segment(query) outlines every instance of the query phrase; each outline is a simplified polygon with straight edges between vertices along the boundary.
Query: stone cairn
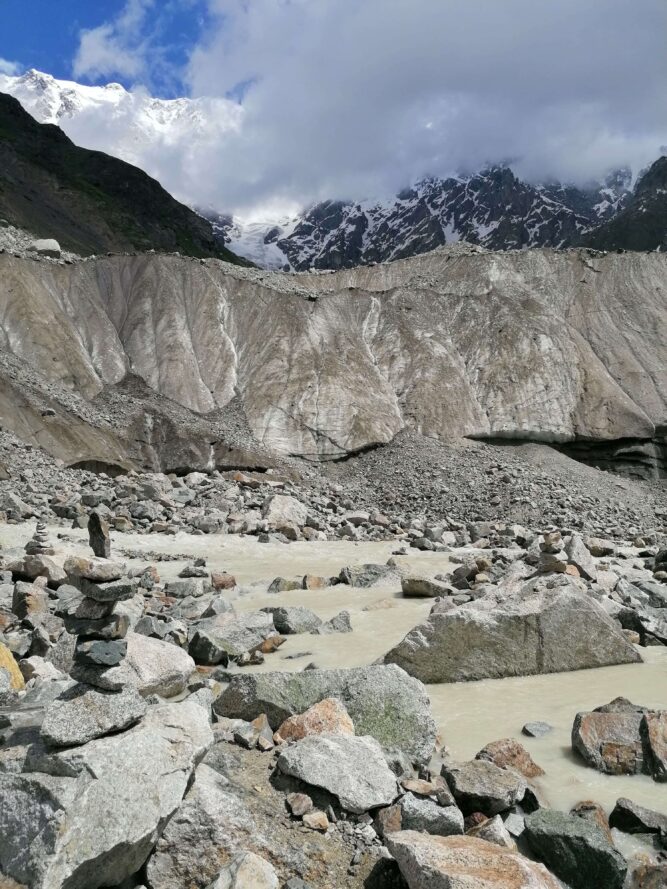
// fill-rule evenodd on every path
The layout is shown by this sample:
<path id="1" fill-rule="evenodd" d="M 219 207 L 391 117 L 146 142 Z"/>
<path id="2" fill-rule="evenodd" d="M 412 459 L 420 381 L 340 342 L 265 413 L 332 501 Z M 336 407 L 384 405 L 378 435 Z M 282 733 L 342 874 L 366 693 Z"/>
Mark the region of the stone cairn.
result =
<path id="1" fill-rule="evenodd" d="M 28 555 L 41 555 L 50 556 L 54 555 L 55 550 L 49 542 L 47 528 L 43 522 L 38 521 L 33 536 L 24 547 L 25 551 Z"/>
<path id="2" fill-rule="evenodd" d="M 120 687 L 118 680 L 107 676 L 107 671 L 122 664 L 127 652 L 126 636 L 129 628 L 129 619 L 127 615 L 114 611 L 118 602 L 130 599 L 136 594 L 137 581 L 123 576 L 125 566 L 107 559 L 71 557 L 65 562 L 64 568 L 70 582 L 82 595 L 74 596 L 65 618 L 65 626 L 68 632 L 77 637 L 74 656 L 73 678 L 90 685 L 109 690 L 116 690 Z"/>

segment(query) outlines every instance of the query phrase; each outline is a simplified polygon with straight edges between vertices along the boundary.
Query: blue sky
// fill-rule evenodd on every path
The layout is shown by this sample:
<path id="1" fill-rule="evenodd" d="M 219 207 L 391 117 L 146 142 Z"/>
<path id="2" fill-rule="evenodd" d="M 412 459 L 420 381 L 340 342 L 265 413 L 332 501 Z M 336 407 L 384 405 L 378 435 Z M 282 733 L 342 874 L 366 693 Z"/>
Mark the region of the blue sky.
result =
<path id="1" fill-rule="evenodd" d="M 184 94 L 183 75 L 191 49 L 198 43 L 208 23 L 207 3 L 202 0 L 140 0 L 137 5 L 144 8 L 145 14 L 134 32 L 139 40 L 148 40 L 156 50 L 151 66 L 139 76 L 130 73 L 121 65 L 121 70 L 76 71 L 75 62 L 83 34 L 119 20 L 128 7 L 126 0 L 20 0 L 0 0 L 0 58 L 18 64 L 20 71 L 35 68 L 62 79 L 76 79 L 88 83 L 106 83 L 113 79 L 129 88 L 138 80 L 149 86 L 154 94 L 166 97 Z"/>

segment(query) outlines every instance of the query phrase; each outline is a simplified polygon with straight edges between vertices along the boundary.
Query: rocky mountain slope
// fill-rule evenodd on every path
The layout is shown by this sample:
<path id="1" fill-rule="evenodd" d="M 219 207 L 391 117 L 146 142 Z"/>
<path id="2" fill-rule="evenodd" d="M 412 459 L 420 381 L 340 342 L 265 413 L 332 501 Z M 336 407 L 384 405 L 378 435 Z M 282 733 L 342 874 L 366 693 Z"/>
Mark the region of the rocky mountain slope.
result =
<path id="1" fill-rule="evenodd" d="M 78 413 L 132 376 L 153 393 L 199 415 L 220 411 L 236 398 L 255 443 L 277 454 L 336 460 L 389 441 L 406 427 L 428 437 L 545 441 L 580 450 L 584 459 L 615 461 L 621 454 L 634 472 L 657 472 L 664 466 L 664 430 L 667 425 L 664 294 L 667 283 L 667 259 L 661 254 L 602 255 L 583 250 L 561 251 L 542 250 L 496 253 L 460 245 L 399 262 L 329 274 L 285 275 L 178 257 L 117 255 L 65 265 L 0 256 L 0 341 L 4 350 L 41 379 L 37 391 L 53 385 L 56 408 L 67 391 L 78 393 Z M 26 424 L 24 385 L 4 391 L 3 424 L 21 434 Z M 27 424 L 34 439 L 54 448 L 56 420 L 43 417 L 36 402 Z M 86 454 L 85 437 L 75 447 L 62 445 L 59 456 L 76 460 L 107 459 L 91 438 Z M 116 455 L 138 437 L 112 420 Z"/>
<path id="2" fill-rule="evenodd" d="M 264 267 L 283 267 L 301 271 L 309 269 L 340 269 L 409 257 L 461 240 L 495 250 L 540 246 L 561 247 L 578 243 L 583 234 L 616 214 L 628 199 L 631 176 L 627 169 L 610 175 L 604 183 L 585 189 L 560 185 L 534 185 L 520 181 L 509 167 L 495 167 L 470 176 L 444 179 L 428 178 L 401 192 L 392 200 L 383 203 L 330 201 L 320 202 L 296 217 L 278 225 L 243 224 L 228 217 L 210 217 L 216 229 L 235 251 Z"/>
<path id="3" fill-rule="evenodd" d="M 633 194 L 621 211 L 604 224 L 585 235 L 581 242 L 598 249 L 667 250 L 667 156 L 661 156 L 639 180 Z"/>
<path id="4" fill-rule="evenodd" d="M 44 237 L 56 237 L 65 248 L 81 255 L 120 250 L 143 250 L 178 251 L 188 255 L 218 257 L 233 262 L 241 261 L 214 238 L 210 223 L 174 199 L 154 180 L 138 168 L 104 154 L 76 147 L 58 127 L 37 123 L 13 97 L 0 93 L 0 217 L 19 229 L 25 229 Z"/>

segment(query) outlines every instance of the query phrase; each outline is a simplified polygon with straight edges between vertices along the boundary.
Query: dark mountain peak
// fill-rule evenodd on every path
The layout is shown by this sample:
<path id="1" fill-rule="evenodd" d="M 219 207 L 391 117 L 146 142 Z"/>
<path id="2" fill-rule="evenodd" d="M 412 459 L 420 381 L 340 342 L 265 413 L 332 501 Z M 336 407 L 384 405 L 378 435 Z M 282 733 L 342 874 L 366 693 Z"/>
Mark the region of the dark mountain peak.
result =
<path id="1" fill-rule="evenodd" d="M 231 262 L 243 262 L 216 240 L 210 223 L 169 195 L 158 182 L 136 167 L 102 153 L 78 147 L 55 125 L 37 123 L 12 96 L 0 93 L 0 215 L 14 225 L 44 237 L 55 237 L 65 249 L 84 255 L 101 252 L 139 250 L 178 251 L 187 255 L 221 258 Z"/>

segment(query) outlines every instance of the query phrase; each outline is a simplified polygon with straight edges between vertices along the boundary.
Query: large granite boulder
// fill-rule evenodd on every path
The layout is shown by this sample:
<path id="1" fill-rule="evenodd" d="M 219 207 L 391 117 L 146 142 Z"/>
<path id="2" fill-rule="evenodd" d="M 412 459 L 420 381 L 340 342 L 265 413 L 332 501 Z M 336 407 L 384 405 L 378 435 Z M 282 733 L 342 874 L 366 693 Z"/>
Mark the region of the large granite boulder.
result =
<path id="1" fill-rule="evenodd" d="M 529 860 L 518 853 L 482 839 L 466 836 L 441 837 L 413 831 L 398 831 L 387 835 L 385 841 L 410 889 L 475 889 L 485 887 L 496 889 L 560 889 L 558 881 L 541 865 Z"/>
<path id="2" fill-rule="evenodd" d="M 574 889 L 591 889 L 598 886 L 607 889 L 622 889 L 627 871 L 627 862 L 611 843 L 604 829 L 590 820 L 573 815 L 546 809 L 541 809 L 526 817 L 524 835 L 535 855 L 545 862 L 553 873 Z"/>
<path id="3" fill-rule="evenodd" d="M 96 738 L 125 729 L 139 721 L 147 712 L 147 704 L 136 689 L 132 685 L 118 692 L 109 692 L 89 686 L 75 684 L 60 695 L 47 710 L 40 732 L 45 742 L 51 746 L 64 747 L 84 744 Z"/>
<path id="4" fill-rule="evenodd" d="M 188 649 L 190 654 L 197 663 L 208 665 L 227 664 L 230 659 L 238 658 L 247 652 L 252 652 L 260 648 L 266 639 L 277 634 L 272 615 L 259 611 L 242 614 L 238 616 L 228 613 L 219 614 L 215 617 L 200 621 L 194 629 Z"/>
<path id="5" fill-rule="evenodd" d="M 413 629 L 385 657 L 385 663 L 394 663 L 425 683 L 451 682 L 568 671 L 615 664 L 639 662 L 641 658 L 600 604 L 582 589 L 581 582 L 566 577 L 555 580 L 537 579 L 524 584 L 512 595 L 489 595 L 450 611 L 431 614 L 427 620 Z"/>
<path id="6" fill-rule="evenodd" d="M 333 696 L 343 702 L 354 724 L 357 734 L 374 736 L 387 751 L 402 751 L 414 762 L 424 765 L 430 758 L 435 747 L 436 729 L 426 691 L 422 684 L 394 665 L 375 665 L 350 669 L 328 670 L 310 670 L 299 673 L 272 672 L 234 676 L 228 686 L 214 703 L 214 710 L 218 715 L 239 718 L 250 721 L 265 712 L 274 731 L 290 716 L 302 713 L 314 704 Z"/>
<path id="7" fill-rule="evenodd" d="M 389 767 L 378 742 L 372 737 L 359 737 L 336 734 L 321 734 L 308 736 L 285 748 L 278 757 L 277 766 L 282 773 L 314 786 L 323 788 L 338 798 L 343 808 L 353 813 L 360 814 L 377 807 L 390 805 L 397 796 L 397 785 L 395 776 Z"/>
<path id="8" fill-rule="evenodd" d="M 625 699 L 619 698 L 590 712 L 584 711 L 576 714 L 572 730 L 572 747 L 586 763 L 601 772 L 617 775 L 624 774 L 638 774 L 647 771 L 649 757 L 643 733 L 641 729 L 647 709 L 635 705 Z"/>
<path id="9" fill-rule="evenodd" d="M 0 773 L 0 872 L 35 889 L 92 889 L 120 884 L 142 866 L 169 819 L 180 805 L 195 767 L 214 740 L 206 712 L 199 705 L 187 702 L 152 706 L 140 724 L 127 731 L 92 741 L 84 746 L 53 752 L 34 750 L 20 774 Z"/>

